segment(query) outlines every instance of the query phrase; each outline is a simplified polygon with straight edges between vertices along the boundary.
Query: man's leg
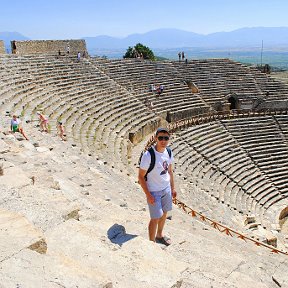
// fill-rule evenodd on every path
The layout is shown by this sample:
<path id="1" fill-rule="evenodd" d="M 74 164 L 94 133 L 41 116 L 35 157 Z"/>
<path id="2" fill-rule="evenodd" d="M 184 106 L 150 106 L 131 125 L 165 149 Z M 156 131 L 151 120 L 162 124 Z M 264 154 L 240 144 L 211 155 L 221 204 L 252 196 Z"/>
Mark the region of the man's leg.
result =
<path id="1" fill-rule="evenodd" d="M 161 238 L 165 235 L 163 235 L 163 230 L 165 223 L 167 215 L 167 212 L 164 212 L 161 218 L 159 219 L 158 223 L 158 227 L 156 236 L 157 238 Z"/>
<path id="2" fill-rule="evenodd" d="M 158 217 L 157 219 L 150 219 L 149 226 L 148 225 L 149 236 L 149 240 L 155 242 L 155 238 L 157 227 L 159 221 Z"/>

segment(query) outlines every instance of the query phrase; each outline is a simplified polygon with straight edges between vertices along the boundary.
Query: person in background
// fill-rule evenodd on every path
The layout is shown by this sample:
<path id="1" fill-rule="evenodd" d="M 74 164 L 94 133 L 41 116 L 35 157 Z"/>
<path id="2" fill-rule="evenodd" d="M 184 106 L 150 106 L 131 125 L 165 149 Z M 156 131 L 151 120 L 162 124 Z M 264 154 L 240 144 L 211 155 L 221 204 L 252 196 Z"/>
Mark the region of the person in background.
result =
<path id="1" fill-rule="evenodd" d="M 47 117 L 39 112 L 38 110 L 37 112 L 38 117 L 39 115 L 39 121 L 40 129 L 41 127 L 42 131 L 46 132 L 50 132 L 48 130 L 48 117 Z"/>
<path id="2" fill-rule="evenodd" d="M 63 123 L 59 121 L 57 125 L 58 134 L 63 141 L 66 141 L 66 137 L 64 128 Z"/>
<path id="3" fill-rule="evenodd" d="M 27 136 L 26 136 L 22 127 L 21 126 L 21 122 L 19 118 L 18 119 L 16 115 L 13 115 L 11 120 L 11 124 L 10 128 L 12 133 L 18 132 L 22 134 L 25 139 L 28 140 Z"/>

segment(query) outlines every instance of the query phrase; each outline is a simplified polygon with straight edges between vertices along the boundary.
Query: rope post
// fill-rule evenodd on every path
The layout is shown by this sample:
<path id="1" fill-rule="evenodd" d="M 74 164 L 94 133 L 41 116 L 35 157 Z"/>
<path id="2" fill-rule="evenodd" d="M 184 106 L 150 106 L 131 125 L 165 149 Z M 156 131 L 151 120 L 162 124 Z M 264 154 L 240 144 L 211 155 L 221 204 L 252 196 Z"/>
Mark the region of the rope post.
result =
<path id="1" fill-rule="evenodd" d="M 194 210 L 190 210 L 192 211 L 188 212 L 189 215 L 190 213 L 192 217 L 197 217 L 197 216 Z"/>
<path id="2" fill-rule="evenodd" d="M 230 231 L 230 229 L 226 227 L 223 231 L 220 232 L 225 232 L 226 235 L 233 237 L 233 236 Z"/>

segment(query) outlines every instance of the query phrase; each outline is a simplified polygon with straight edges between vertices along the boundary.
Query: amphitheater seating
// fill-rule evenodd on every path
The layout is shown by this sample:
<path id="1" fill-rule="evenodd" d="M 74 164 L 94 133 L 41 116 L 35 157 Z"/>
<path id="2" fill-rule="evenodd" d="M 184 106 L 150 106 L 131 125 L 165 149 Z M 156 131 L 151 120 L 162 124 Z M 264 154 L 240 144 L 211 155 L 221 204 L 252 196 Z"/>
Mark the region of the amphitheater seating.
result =
<path id="1" fill-rule="evenodd" d="M 183 81 L 174 67 L 168 62 L 157 62 L 143 61 L 138 59 L 134 60 L 114 60 L 92 59 L 91 62 L 119 84 L 134 93 L 135 97 L 144 103 L 145 103 L 146 98 L 154 104 L 153 111 L 157 113 L 161 113 L 169 111 L 174 117 L 168 121 L 172 121 L 183 118 L 179 110 L 180 107 L 189 110 L 188 116 L 199 114 L 199 109 L 200 107 L 202 112 L 207 112 L 209 107 L 198 95 L 191 92 L 188 87 Z M 158 97 L 156 92 L 150 91 L 149 88 L 151 84 L 158 85 L 164 85 L 164 92 Z"/>
<path id="2" fill-rule="evenodd" d="M 189 181 L 197 184 L 200 189 L 206 191 L 221 202 L 242 213 L 254 213 L 262 217 L 262 222 L 266 226 L 275 219 L 267 219 L 268 215 L 275 215 L 270 211 L 276 211 L 286 203 L 287 191 L 286 184 L 288 179 L 287 166 L 284 159 L 287 159 L 287 146 L 283 141 L 283 136 L 276 122 L 272 116 L 265 117 L 233 119 L 229 120 L 220 120 L 187 128 L 178 133 L 173 145 L 173 150 L 175 154 L 177 168 L 183 171 Z M 277 155 L 274 157 L 269 159 L 268 155 Z M 283 117 L 278 117 L 284 121 Z"/>
<path id="3" fill-rule="evenodd" d="M 44 55 L 32 56 L 0 55 L 0 115 L 7 112 L 20 114 L 23 120 L 36 120 L 36 111 L 40 110 L 49 117 L 51 133 L 56 134 L 56 122 L 60 120 L 64 122 L 68 138 L 82 147 L 85 152 L 95 155 L 122 171 L 127 171 L 129 156 L 132 144 L 128 139 L 131 132 L 147 134 L 159 124 L 160 116 L 172 122 L 184 118 L 214 110 L 216 103 L 227 100 L 227 96 L 236 93 L 244 103 L 262 97 L 270 101 L 287 98 L 287 88 L 257 71 L 226 59 L 200 60 L 189 61 L 189 64 L 174 62 L 154 62 L 138 60 L 110 60 L 95 58 L 84 59 L 79 63 L 74 58 L 65 56 L 59 57 Z M 262 224 L 266 226 L 278 209 L 287 203 L 288 189 L 287 143 L 288 139 L 288 115 L 275 115 L 271 116 L 245 117 L 230 119 L 215 119 L 211 122 L 195 125 L 177 132 L 174 137 L 173 146 L 177 170 L 182 171 L 188 181 L 194 183 L 220 202 L 242 213 L 253 213 L 260 215 Z M 164 91 L 159 97 L 149 89 L 149 84 L 164 85 Z M 199 89 L 199 93 L 192 93 L 188 86 L 187 81 L 195 82 Z M 152 110 L 145 106 L 146 98 L 154 103 Z"/>
<path id="4" fill-rule="evenodd" d="M 56 133 L 56 121 L 61 120 L 67 129 L 68 138 L 73 135 L 75 141 L 77 140 L 83 145 L 83 149 L 90 152 L 97 151 L 100 155 L 106 152 L 106 159 L 110 159 L 114 163 L 123 164 L 122 160 L 127 163 L 127 158 L 128 140 L 128 135 L 131 129 L 136 130 L 158 121 L 158 117 L 124 88 L 117 84 L 98 69 L 87 61 L 77 63 L 74 58 L 64 57 L 58 59 L 52 56 L 11 56 L 1 56 L 1 74 L 6 83 L 4 93 L 5 97 L 1 97 L 1 112 L 12 111 L 20 115 L 25 119 L 34 120 L 36 110 L 40 110 L 50 118 L 51 132 Z M 16 77 L 11 72 L 12 67 Z"/>
<path id="5" fill-rule="evenodd" d="M 281 100 L 286 101 L 288 92 L 287 85 L 280 82 L 252 67 L 251 68 L 239 63 L 237 63 L 228 59 L 210 59 L 208 60 L 192 60 L 187 63 L 189 64 L 174 62 L 173 64 L 182 76 L 182 78 L 192 81 L 196 84 L 200 91 L 199 95 L 210 105 L 213 107 L 219 102 L 226 102 L 230 95 L 236 94 L 243 107 L 248 104 L 259 98 L 269 101 Z"/>
<path id="6" fill-rule="evenodd" d="M 288 177 L 288 164 L 287 166 L 286 161 L 288 154 L 287 144 L 283 140 L 284 136 L 273 116 L 265 116 L 267 117 L 255 118 L 251 122 L 251 119 L 241 119 L 226 121 L 222 121 L 223 124 L 247 152 L 254 163 L 271 180 L 278 189 L 282 197 L 288 197 L 288 191 L 286 185 Z M 274 168 L 277 167 L 277 170 Z"/>

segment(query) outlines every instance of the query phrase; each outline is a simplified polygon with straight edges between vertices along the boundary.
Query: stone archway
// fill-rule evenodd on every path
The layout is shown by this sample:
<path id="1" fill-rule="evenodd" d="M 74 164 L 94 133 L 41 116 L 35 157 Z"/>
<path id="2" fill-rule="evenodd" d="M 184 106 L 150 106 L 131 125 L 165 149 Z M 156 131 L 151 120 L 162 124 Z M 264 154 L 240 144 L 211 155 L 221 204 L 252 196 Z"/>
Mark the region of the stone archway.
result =
<path id="1" fill-rule="evenodd" d="M 230 103 L 230 110 L 234 110 L 239 108 L 239 103 L 238 98 L 233 95 L 231 96 L 226 100 Z"/>
<path id="2" fill-rule="evenodd" d="M 16 45 L 15 41 L 11 41 L 10 44 L 11 42 L 11 48 L 12 54 L 16 54 Z"/>

